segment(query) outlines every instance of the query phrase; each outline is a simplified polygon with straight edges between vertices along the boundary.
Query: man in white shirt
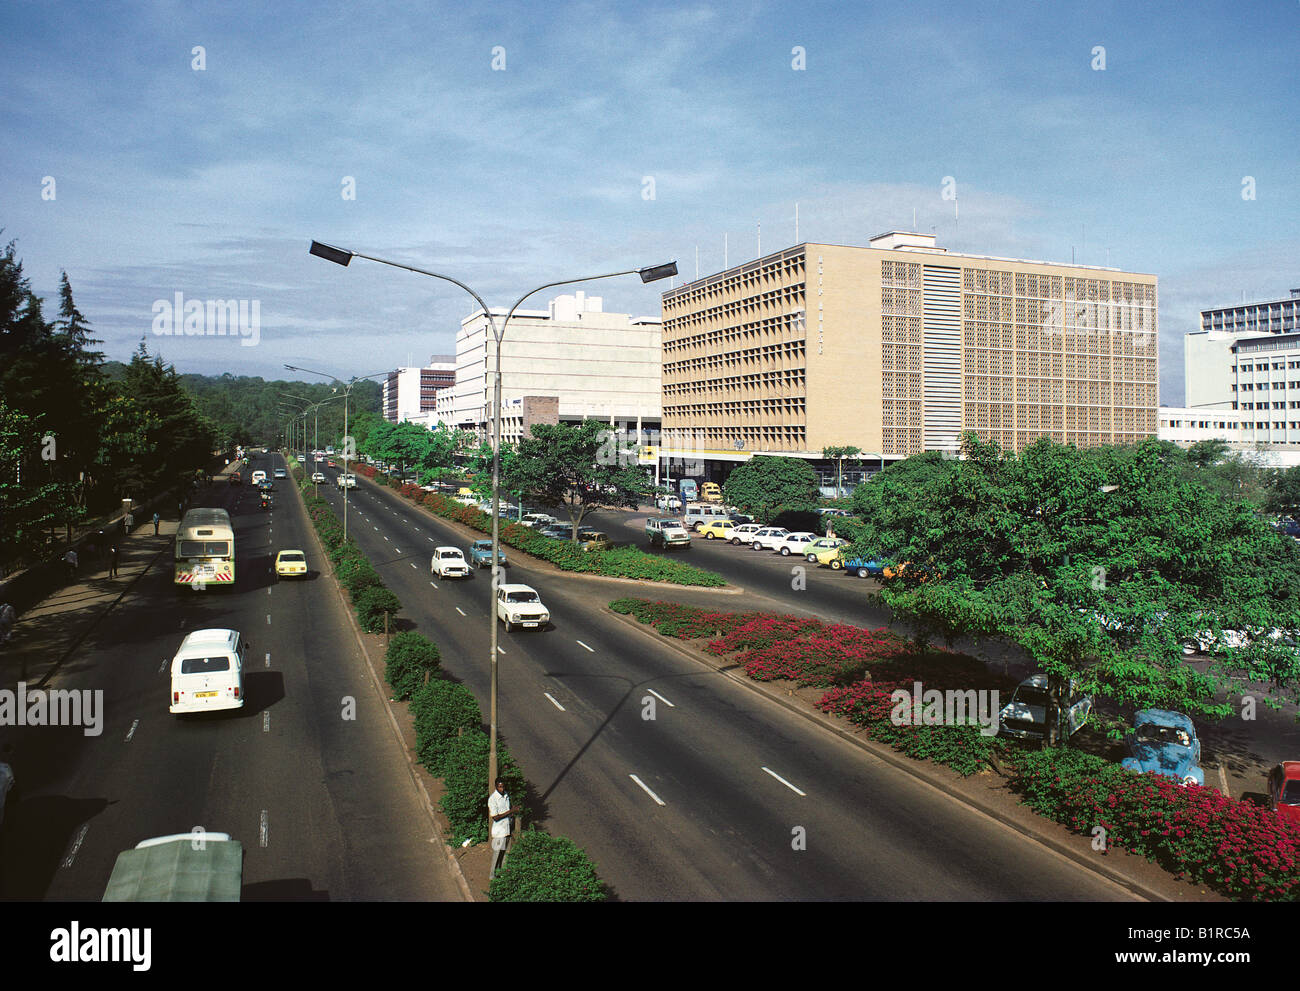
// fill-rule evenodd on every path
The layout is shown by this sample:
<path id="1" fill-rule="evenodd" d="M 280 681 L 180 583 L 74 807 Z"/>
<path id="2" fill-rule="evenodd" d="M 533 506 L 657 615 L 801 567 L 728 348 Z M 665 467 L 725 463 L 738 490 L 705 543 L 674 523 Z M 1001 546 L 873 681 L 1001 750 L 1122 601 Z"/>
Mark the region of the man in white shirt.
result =
<path id="1" fill-rule="evenodd" d="M 511 829 L 512 817 L 520 811 L 511 805 L 503 777 L 498 777 L 495 782 L 495 790 L 489 797 L 490 834 L 492 851 L 491 860 L 490 878 L 494 876 L 496 869 L 504 863 L 511 837 Z"/>

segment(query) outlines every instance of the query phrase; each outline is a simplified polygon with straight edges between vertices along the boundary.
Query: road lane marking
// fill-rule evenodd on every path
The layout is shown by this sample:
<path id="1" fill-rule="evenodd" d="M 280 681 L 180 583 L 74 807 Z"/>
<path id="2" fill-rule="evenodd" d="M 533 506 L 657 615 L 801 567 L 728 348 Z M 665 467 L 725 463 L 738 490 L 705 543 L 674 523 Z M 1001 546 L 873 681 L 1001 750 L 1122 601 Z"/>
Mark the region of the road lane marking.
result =
<path id="1" fill-rule="evenodd" d="M 459 613 L 463 616 L 467 616 L 467 614 L 458 606 L 456 607 L 455 607 L 458 613 Z"/>
<path id="2" fill-rule="evenodd" d="M 166 668 L 168 662 L 168 658 L 164 657 L 160 666 L 157 673 L 163 673 Z"/>
<path id="3" fill-rule="evenodd" d="M 376 526 L 372 527 L 377 531 L 378 531 L 378 527 Z"/>
<path id="4" fill-rule="evenodd" d="M 428 582 L 432 587 L 437 588 L 439 587 L 432 581 Z"/>
<path id="5" fill-rule="evenodd" d="M 553 697 L 548 693 L 544 693 L 545 697 L 549 699 L 556 707 L 558 709 L 563 712 L 566 711 L 562 705 Z"/>
<path id="6" fill-rule="evenodd" d="M 271 623 L 271 615 L 267 613 L 267 624 L 270 625 Z"/>
<path id="7" fill-rule="evenodd" d="M 666 803 L 661 799 L 646 785 L 639 778 L 635 773 L 628 776 L 641 788 L 660 806 L 666 806 Z"/>
<path id="8" fill-rule="evenodd" d="M 388 542 L 390 538 L 389 537 L 385 535 L 384 538 Z"/>
<path id="9" fill-rule="evenodd" d="M 266 848 L 268 844 L 269 834 L 269 816 L 267 810 L 261 810 L 260 816 L 259 837 L 259 844 L 261 848 Z"/>
<path id="10" fill-rule="evenodd" d="M 581 640 L 575 641 L 581 646 L 588 650 L 590 652 L 595 652 L 594 649 L 587 645 Z"/>
<path id="11" fill-rule="evenodd" d="M 413 562 L 409 565 L 413 568 L 417 568 L 417 565 Z"/>
<path id="12" fill-rule="evenodd" d="M 264 711 L 263 728 L 263 732 L 269 732 L 270 726 L 270 714 L 269 710 Z"/>
<path id="13" fill-rule="evenodd" d="M 761 769 L 790 789 L 802 797 L 806 797 L 806 793 L 798 788 L 769 768 L 764 765 Z"/>
<path id="14" fill-rule="evenodd" d="M 675 705 L 658 693 L 652 689 L 647 689 L 648 692 L 670 707 L 675 707 Z"/>
<path id="15" fill-rule="evenodd" d="M 498 652 L 503 655 L 506 653 L 502 647 L 498 646 Z"/>
<path id="16" fill-rule="evenodd" d="M 433 537 L 428 537 L 427 539 L 431 542 L 435 542 Z"/>
<path id="17" fill-rule="evenodd" d="M 271 589 L 272 588 L 268 587 L 267 592 L 268 595 L 272 594 L 271 593 Z"/>
<path id="18" fill-rule="evenodd" d="M 132 739 L 139 724 L 139 720 L 137 717 L 133 722 L 123 742 L 130 742 Z"/>
<path id="19" fill-rule="evenodd" d="M 264 666 L 269 667 L 271 658 L 269 651 L 265 655 L 265 662 Z"/>
<path id="20" fill-rule="evenodd" d="M 83 842 L 88 830 L 88 823 L 82 825 L 75 839 L 71 849 L 68 855 L 63 862 L 62 866 L 69 869 L 73 864 L 75 857 Z"/>

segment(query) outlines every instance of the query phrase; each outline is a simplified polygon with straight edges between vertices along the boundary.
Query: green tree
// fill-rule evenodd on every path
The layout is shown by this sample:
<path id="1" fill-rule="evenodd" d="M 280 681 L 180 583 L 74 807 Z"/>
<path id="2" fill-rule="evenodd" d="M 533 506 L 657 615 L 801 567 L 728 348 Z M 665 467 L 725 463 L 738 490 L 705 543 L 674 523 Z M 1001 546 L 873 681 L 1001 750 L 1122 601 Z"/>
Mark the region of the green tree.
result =
<path id="1" fill-rule="evenodd" d="M 757 455 L 731 472 L 723 487 L 725 504 L 736 506 L 742 512 L 753 515 L 761 521 L 767 521 L 784 511 L 811 511 L 818 505 L 819 485 L 816 473 L 803 459 L 786 457 Z"/>
<path id="2" fill-rule="evenodd" d="M 1154 440 L 1127 448 L 1078 449 L 1041 439 L 1017 457 L 967 434 L 961 461 L 923 463 L 909 472 L 888 469 L 861 502 L 873 511 L 854 535 L 854 553 L 885 554 L 909 565 L 882 586 L 881 600 L 916 629 L 919 638 L 1000 637 L 1022 647 L 1049 676 L 1053 703 L 1058 706 L 1070 679 L 1127 705 L 1172 707 L 1221 717 L 1227 708 L 1212 697 L 1218 687 L 1242 688 L 1252 679 L 1264 678 L 1294 696 L 1300 674 L 1295 653 L 1261 635 L 1246 650 L 1225 652 L 1203 674 L 1185 664 L 1181 647 L 1202 630 L 1300 628 L 1300 550 L 1261 521 L 1248 503 L 1223 500 L 1203 479 L 1188 475 L 1181 454 Z M 1049 712 L 1049 733 L 1057 730 Z"/>
<path id="3" fill-rule="evenodd" d="M 586 514 L 599 505 L 634 508 L 652 489 L 645 474 L 635 463 L 635 455 L 630 465 L 611 443 L 612 432 L 608 425 L 594 420 L 586 420 L 579 424 L 532 425 L 530 437 L 522 438 L 508 467 L 503 463 L 502 472 L 503 487 L 550 506 L 563 506 L 569 515 L 574 540 Z"/>
<path id="4" fill-rule="evenodd" d="M 823 448 L 822 454 L 823 458 L 837 461 L 837 475 L 836 494 L 838 499 L 842 492 L 842 474 L 843 464 L 846 459 L 856 464 L 858 454 L 863 453 L 858 446 L 847 445 L 849 446 L 832 446 Z"/>

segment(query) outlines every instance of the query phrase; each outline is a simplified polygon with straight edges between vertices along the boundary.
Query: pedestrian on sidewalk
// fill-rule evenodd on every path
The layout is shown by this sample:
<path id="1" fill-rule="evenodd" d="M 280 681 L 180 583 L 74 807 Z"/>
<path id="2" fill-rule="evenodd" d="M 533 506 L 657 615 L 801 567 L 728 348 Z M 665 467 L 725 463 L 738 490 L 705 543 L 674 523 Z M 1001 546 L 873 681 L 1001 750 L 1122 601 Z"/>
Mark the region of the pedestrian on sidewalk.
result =
<path id="1" fill-rule="evenodd" d="M 124 524 L 125 528 L 124 535 L 129 535 L 134 526 L 134 517 L 132 513 L 128 512 L 124 519 Z"/>
<path id="2" fill-rule="evenodd" d="M 495 790 L 489 797 L 489 809 L 491 845 L 492 850 L 491 857 L 490 878 L 494 876 L 497 868 L 504 865 L 511 839 L 512 816 L 518 813 L 519 809 L 511 806 L 504 779 L 498 776 L 495 781 Z"/>
<path id="3" fill-rule="evenodd" d="M 119 550 L 115 543 L 110 549 L 109 568 L 109 577 L 114 578 L 118 576 Z"/>
<path id="4" fill-rule="evenodd" d="M 154 529 L 154 535 L 157 536 L 159 532 L 159 528 L 160 518 L 159 514 L 155 512 L 152 517 L 152 521 Z"/>
<path id="5" fill-rule="evenodd" d="M 69 581 L 74 583 L 77 579 L 78 557 L 75 550 L 69 549 L 62 558 L 67 572 Z"/>

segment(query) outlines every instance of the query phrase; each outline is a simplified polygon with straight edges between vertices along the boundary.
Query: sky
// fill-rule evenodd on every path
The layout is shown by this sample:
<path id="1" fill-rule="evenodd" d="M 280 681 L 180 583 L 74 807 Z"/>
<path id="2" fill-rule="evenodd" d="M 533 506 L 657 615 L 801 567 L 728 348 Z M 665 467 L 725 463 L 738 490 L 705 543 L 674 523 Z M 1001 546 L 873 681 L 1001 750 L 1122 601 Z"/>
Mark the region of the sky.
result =
<path id="1" fill-rule="evenodd" d="M 141 341 L 183 372 L 291 377 L 286 362 L 349 379 L 453 352 L 457 326 L 477 305 L 459 286 L 357 258 L 346 270 L 307 253 L 312 239 L 455 277 L 497 307 L 544 283 L 677 261 L 684 280 L 730 265 L 808 240 L 857 245 L 894 228 L 932 233 L 951 251 L 1116 267 L 1159 276 L 1161 404 L 1183 402 L 1183 334 L 1199 326 L 1199 309 L 1287 296 L 1300 282 L 1300 3 L 1269 0 L 1228 3 L 1059 2 L 618 4 L 612 3 L 32 3 L 9 0 L 0 13 L 0 225 L 52 317 L 63 270 L 107 357 L 126 361 Z M 247 300 L 245 336 L 185 336 L 168 316 L 179 292 L 182 300 Z M 625 276 L 573 286 L 604 298 L 605 310 L 659 316 L 662 284 Z M 530 297 L 529 309 L 570 288 Z"/>

